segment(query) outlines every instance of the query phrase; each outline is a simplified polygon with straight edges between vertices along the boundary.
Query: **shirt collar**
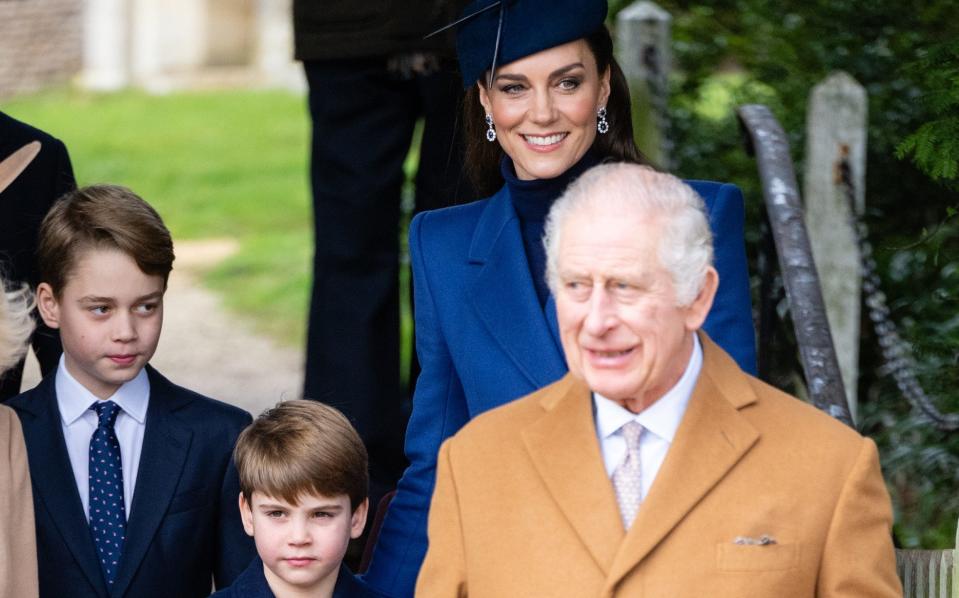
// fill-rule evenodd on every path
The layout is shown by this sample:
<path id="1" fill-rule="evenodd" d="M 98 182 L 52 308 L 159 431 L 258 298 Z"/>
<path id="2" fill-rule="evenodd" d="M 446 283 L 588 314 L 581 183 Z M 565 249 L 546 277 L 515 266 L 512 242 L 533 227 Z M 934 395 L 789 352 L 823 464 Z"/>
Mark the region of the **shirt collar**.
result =
<path id="1" fill-rule="evenodd" d="M 65 364 L 65 357 L 61 355 L 55 378 L 55 385 L 59 409 L 64 423 L 69 426 L 85 414 L 92 404 L 100 400 L 71 375 Z M 145 422 L 150 392 L 150 384 L 145 369 L 141 369 L 135 378 L 123 384 L 109 399 L 119 405 L 123 411 L 130 416 L 141 425 Z"/>
<path id="2" fill-rule="evenodd" d="M 597 393 L 593 393 L 597 431 L 600 438 L 604 439 L 616 433 L 627 422 L 636 421 L 642 425 L 644 429 L 671 443 L 682 419 L 702 367 L 703 355 L 701 346 L 697 335 L 693 333 L 694 344 L 691 356 L 684 372 L 679 381 L 664 395 L 650 406 L 638 414 L 634 414 L 617 403 Z"/>

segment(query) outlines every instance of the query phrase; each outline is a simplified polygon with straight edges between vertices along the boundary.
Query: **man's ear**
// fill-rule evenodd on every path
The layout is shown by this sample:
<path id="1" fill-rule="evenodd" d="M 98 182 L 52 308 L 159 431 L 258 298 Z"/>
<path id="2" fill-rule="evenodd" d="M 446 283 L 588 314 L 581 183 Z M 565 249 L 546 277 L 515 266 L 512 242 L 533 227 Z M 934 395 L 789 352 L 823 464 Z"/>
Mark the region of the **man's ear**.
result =
<path id="1" fill-rule="evenodd" d="M 364 531 L 367 519 L 369 507 L 369 498 L 366 498 L 354 511 L 351 520 L 351 524 L 350 537 L 354 539 L 359 538 Z"/>
<path id="2" fill-rule="evenodd" d="M 238 505 L 240 512 L 242 522 L 244 529 L 248 536 L 253 537 L 254 535 L 254 530 L 252 508 L 242 492 L 239 492 Z"/>
<path id="3" fill-rule="evenodd" d="M 698 330 L 703 324 L 710 310 L 718 288 L 719 280 L 718 273 L 713 266 L 709 266 L 705 274 L 703 284 L 699 293 L 692 303 L 686 309 L 685 321 L 687 330 L 692 331 Z"/>
<path id="4" fill-rule="evenodd" d="M 36 293 L 36 301 L 39 312 L 45 324 L 52 329 L 58 329 L 60 317 L 59 310 L 59 302 L 52 288 L 48 283 L 45 282 L 38 285 Z"/>

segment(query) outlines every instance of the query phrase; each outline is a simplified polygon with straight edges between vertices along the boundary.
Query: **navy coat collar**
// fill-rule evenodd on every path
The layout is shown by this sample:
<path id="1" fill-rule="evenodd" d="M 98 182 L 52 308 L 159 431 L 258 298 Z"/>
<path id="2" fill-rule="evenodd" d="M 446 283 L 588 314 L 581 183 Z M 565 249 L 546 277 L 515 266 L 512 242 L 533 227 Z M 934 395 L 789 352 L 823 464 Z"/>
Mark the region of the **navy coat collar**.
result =
<path id="1" fill-rule="evenodd" d="M 540 388 L 562 377 L 567 370 L 555 324 L 555 305 L 551 296 L 545 310 L 541 309 L 526 260 L 521 259 L 525 252 L 517 215 L 511 203 L 508 189 L 504 187 L 487 202 L 475 228 L 469 251 L 469 263 L 478 267 L 478 272 L 471 288 L 470 300 L 479 318 L 492 336 L 517 367 L 535 388 Z M 512 314 L 508 319 L 504 314 Z"/>
<path id="2" fill-rule="evenodd" d="M 268 584 L 263 571 L 263 562 L 259 557 L 255 557 L 250 564 L 228 589 L 216 593 L 213 598 L 223 597 L 252 598 L 274 598 L 274 595 Z M 365 587 L 356 579 L 346 566 L 341 564 L 334 589 L 333 598 L 373 598 L 379 596 Z"/>

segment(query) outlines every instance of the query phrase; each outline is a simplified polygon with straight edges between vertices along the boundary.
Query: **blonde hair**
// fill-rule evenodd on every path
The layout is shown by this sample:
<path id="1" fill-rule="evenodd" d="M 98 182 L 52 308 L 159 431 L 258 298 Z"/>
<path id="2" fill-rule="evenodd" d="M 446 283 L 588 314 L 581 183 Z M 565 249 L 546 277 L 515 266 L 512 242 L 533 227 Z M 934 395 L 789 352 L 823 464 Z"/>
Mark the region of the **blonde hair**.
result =
<path id="1" fill-rule="evenodd" d="M 368 461 L 367 452 L 358 434 L 345 416 L 334 408 L 319 402 L 306 400 L 289 400 L 278 404 L 261 415 L 240 434 L 234 452 L 234 458 L 238 471 L 241 491 L 249 503 L 255 490 L 297 505 L 301 496 L 308 494 L 331 496 L 347 494 L 353 511 L 368 497 Z"/>
<path id="2" fill-rule="evenodd" d="M 6 291 L 4 286 L 0 280 L 0 327 L 0 376 L 19 362 L 26 352 L 28 346 L 27 342 L 34 329 L 34 321 L 31 316 L 34 303 L 32 294 L 26 285 L 16 290 Z"/>

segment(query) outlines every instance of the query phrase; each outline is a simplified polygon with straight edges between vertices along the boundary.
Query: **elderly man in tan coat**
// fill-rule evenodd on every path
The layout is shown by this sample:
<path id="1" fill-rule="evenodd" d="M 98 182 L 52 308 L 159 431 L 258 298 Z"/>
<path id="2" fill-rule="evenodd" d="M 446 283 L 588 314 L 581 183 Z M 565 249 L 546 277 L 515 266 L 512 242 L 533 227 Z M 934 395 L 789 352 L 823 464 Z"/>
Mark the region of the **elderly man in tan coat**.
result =
<path id="1" fill-rule="evenodd" d="M 553 385 L 474 419 L 441 447 L 429 523 L 429 550 L 418 580 L 416 596 L 671 597 L 901 597 L 891 537 L 892 514 L 874 443 L 810 406 L 747 375 L 700 330 L 720 281 L 712 264 L 711 238 L 701 199 L 677 178 L 637 165 L 613 164 L 596 167 L 582 176 L 552 208 L 546 231 L 548 281 L 555 297 L 560 334 L 570 373 Z"/>

